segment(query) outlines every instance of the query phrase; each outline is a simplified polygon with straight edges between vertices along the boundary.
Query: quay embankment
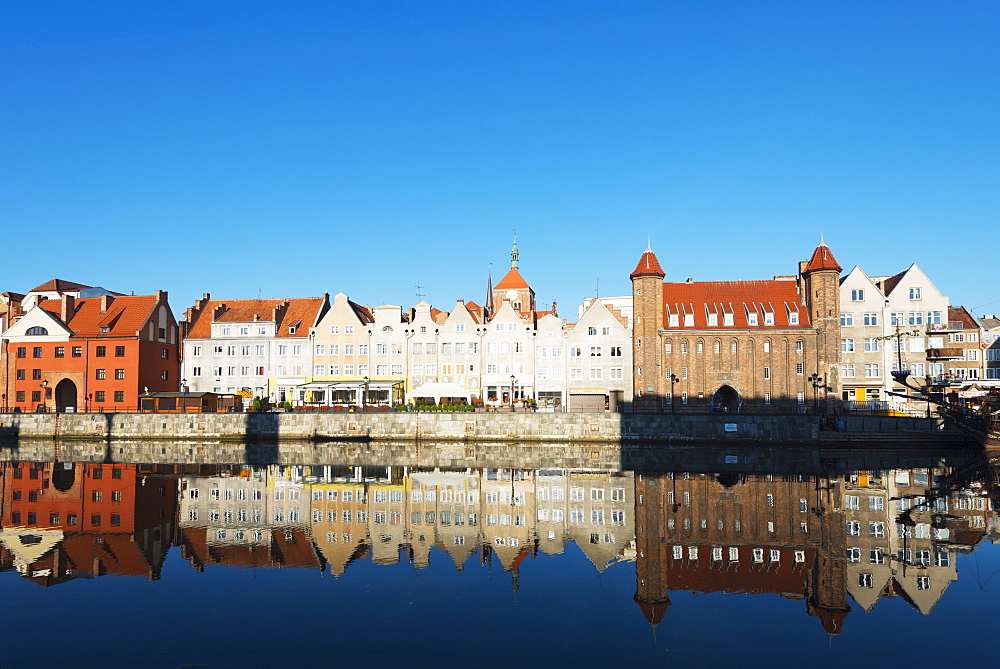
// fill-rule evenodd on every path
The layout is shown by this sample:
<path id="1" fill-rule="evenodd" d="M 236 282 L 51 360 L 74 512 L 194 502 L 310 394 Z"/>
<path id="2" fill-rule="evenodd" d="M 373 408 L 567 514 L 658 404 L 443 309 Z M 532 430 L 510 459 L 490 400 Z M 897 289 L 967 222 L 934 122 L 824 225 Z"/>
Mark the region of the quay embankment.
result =
<path id="1" fill-rule="evenodd" d="M 863 444 L 896 443 L 961 444 L 964 435 L 936 417 L 924 418 L 843 416 L 841 429 L 824 431 L 821 417 L 804 415 L 744 415 L 593 413 L 400 413 L 208 413 L 186 414 L 144 413 L 36 414 L 0 414 L 0 440 L 21 442 L 35 439 L 65 441 L 82 440 L 156 440 L 200 442 L 322 442 L 326 441 L 367 442 L 420 442 L 435 441 L 500 443 L 509 442 L 545 444 L 630 444 L 634 445 L 720 443 L 778 444 Z"/>

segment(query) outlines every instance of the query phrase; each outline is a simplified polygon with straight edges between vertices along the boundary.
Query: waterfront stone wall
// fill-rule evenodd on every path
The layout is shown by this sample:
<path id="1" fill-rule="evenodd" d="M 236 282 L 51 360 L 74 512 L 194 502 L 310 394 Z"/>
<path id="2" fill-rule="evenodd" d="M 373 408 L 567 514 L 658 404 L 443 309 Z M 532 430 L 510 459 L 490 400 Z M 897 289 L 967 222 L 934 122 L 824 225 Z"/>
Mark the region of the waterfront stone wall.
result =
<path id="1" fill-rule="evenodd" d="M 388 413 L 323 413 L 175 414 L 0 414 L 0 440 L 12 441 L 36 439 L 81 440 L 172 440 L 216 442 L 349 441 L 408 441 L 512 442 L 557 444 L 576 443 L 674 443 L 711 442 L 807 444 L 823 440 L 849 439 L 850 435 L 870 439 L 872 434 L 884 435 L 889 440 L 906 439 L 961 440 L 961 435 L 934 418 L 848 417 L 845 431 L 821 432 L 818 417 L 790 415 L 678 415 L 595 413 Z"/>

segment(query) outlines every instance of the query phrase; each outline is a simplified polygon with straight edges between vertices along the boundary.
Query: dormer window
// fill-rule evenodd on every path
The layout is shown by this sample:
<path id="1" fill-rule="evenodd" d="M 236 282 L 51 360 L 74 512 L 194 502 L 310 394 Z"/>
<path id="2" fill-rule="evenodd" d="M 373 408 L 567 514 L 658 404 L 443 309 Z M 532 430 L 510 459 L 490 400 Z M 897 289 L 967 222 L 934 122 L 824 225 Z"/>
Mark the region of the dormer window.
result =
<path id="1" fill-rule="evenodd" d="M 105 326 L 101 326 L 100 330 L 102 334 L 107 333 L 109 332 L 109 328 Z"/>
<path id="2" fill-rule="evenodd" d="M 723 312 L 723 326 L 730 327 L 734 326 L 734 314 L 731 312 Z"/>
<path id="3" fill-rule="evenodd" d="M 694 319 L 693 314 L 689 313 L 684 313 L 684 327 L 694 327 Z"/>
<path id="4" fill-rule="evenodd" d="M 669 327 L 679 327 L 679 315 L 672 313 L 669 316 Z"/>
<path id="5" fill-rule="evenodd" d="M 221 330 L 222 336 L 230 336 L 231 334 L 231 328 L 229 327 L 222 327 Z"/>
<path id="6" fill-rule="evenodd" d="M 789 325 L 799 325 L 799 316 L 798 312 L 789 312 Z"/>
<path id="7" fill-rule="evenodd" d="M 46 328 L 39 326 L 35 326 L 28 329 L 26 333 L 27 336 L 37 336 L 48 335 L 48 332 Z"/>
<path id="8" fill-rule="evenodd" d="M 290 326 L 292 325 L 288 326 L 288 334 L 293 335 L 291 334 L 295 334 L 297 330 L 296 326 Z"/>
<path id="9" fill-rule="evenodd" d="M 747 311 L 747 321 L 749 326 L 758 326 L 758 314 L 755 312 L 751 312 Z"/>
<path id="10" fill-rule="evenodd" d="M 707 318 L 707 322 L 709 327 L 718 327 L 718 313 L 708 313 Z"/>
<path id="11" fill-rule="evenodd" d="M 249 335 L 249 326 L 243 326 L 241 327 L 240 328 L 240 335 Z"/>
<path id="12" fill-rule="evenodd" d="M 769 311 L 764 313 L 764 325 L 768 326 L 772 326 L 775 324 L 774 317 L 774 313 Z"/>

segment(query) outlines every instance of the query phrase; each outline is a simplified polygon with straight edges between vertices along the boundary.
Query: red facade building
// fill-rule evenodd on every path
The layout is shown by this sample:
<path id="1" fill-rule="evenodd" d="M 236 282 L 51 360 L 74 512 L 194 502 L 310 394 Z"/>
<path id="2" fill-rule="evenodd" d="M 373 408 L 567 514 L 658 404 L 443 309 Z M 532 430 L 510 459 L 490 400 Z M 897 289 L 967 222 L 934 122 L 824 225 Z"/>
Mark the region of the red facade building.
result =
<path id="1" fill-rule="evenodd" d="M 131 296 L 110 294 L 86 298 L 65 294 L 59 297 L 39 300 L 9 326 L 2 335 L 3 377 L 3 406 L 24 412 L 44 411 L 138 411 L 140 396 L 147 392 L 177 391 L 179 386 L 178 329 L 164 290 L 154 295 Z"/>

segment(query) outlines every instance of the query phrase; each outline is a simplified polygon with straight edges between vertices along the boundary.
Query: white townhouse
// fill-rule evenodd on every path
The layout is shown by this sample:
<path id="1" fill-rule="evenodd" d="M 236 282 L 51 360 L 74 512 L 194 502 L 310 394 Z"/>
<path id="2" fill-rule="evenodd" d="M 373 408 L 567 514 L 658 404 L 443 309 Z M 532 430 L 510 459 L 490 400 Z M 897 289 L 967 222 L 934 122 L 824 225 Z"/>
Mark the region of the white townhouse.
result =
<path id="1" fill-rule="evenodd" d="M 903 272 L 892 276 L 869 276 L 858 266 L 840 280 L 841 369 L 842 399 L 849 402 L 874 402 L 921 414 L 926 408 L 924 404 L 889 395 L 889 391 L 904 391 L 892 378 L 891 372 L 902 367 L 921 379 L 944 376 L 947 360 L 941 356 L 946 352 L 949 299 L 942 295 L 917 264 L 913 264 Z"/>
<path id="2" fill-rule="evenodd" d="M 303 383 L 312 363 L 313 355 L 310 345 L 310 331 L 329 308 L 328 296 L 310 298 L 212 300 L 208 292 L 186 312 L 180 325 L 182 336 L 182 379 L 191 392 L 238 393 L 248 405 L 253 397 L 268 396 L 276 402 L 293 401 L 290 389 Z"/>

